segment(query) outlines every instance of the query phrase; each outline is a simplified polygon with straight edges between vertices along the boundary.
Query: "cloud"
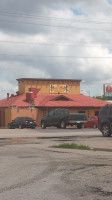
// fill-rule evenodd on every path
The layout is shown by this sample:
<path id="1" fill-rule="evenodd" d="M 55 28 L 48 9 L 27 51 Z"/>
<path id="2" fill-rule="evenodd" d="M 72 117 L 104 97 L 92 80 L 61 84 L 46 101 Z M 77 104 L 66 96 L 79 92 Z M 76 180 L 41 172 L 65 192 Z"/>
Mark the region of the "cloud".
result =
<path id="1" fill-rule="evenodd" d="M 0 3 L 0 72 L 1 88 L 4 82 L 7 92 L 12 92 L 10 87 L 15 89 L 17 86 L 16 78 L 63 78 L 80 79 L 85 80 L 85 83 L 80 86 L 86 89 L 91 88 L 91 95 L 99 95 L 103 93 L 102 85 L 106 82 L 111 82 L 112 59 L 111 38 L 111 23 L 109 23 L 112 16 L 112 11 L 111 13 L 112 6 L 108 0 L 93 0 L 95 1 L 83 0 L 76 1 L 70 0 L 59 0 L 55 1 L 49 0 L 33 0 L 32 2 L 29 0 L 24 0 L 16 1 L 18 0 L 2 1 Z"/>

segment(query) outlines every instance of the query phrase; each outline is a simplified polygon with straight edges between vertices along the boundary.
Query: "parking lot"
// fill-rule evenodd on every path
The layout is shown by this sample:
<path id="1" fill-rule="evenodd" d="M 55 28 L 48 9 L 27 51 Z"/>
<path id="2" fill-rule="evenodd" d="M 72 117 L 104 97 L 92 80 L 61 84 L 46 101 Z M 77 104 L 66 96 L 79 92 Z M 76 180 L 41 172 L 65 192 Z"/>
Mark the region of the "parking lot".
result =
<path id="1" fill-rule="evenodd" d="M 77 199 L 82 200 L 101 200 L 112 199 L 112 187 L 111 189 L 112 181 L 112 137 L 106 138 L 102 137 L 101 132 L 97 129 L 79 129 L 69 128 L 65 129 L 49 128 L 43 130 L 40 128 L 36 128 L 35 130 L 31 129 L 0 129 L 0 158 L 1 162 L 0 167 L 0 199 L 9 200 L 15 199 L 20 200 L 26 199 L 28 200 L 32 199 L 35 200 L 44 200 L 51 199 L 58 200 L 62 199 L 67 200 Z M 62 149 L 52 148 L 51 146 L 66 142 L 87 145 L 92 149 L 90 150 Z"/>

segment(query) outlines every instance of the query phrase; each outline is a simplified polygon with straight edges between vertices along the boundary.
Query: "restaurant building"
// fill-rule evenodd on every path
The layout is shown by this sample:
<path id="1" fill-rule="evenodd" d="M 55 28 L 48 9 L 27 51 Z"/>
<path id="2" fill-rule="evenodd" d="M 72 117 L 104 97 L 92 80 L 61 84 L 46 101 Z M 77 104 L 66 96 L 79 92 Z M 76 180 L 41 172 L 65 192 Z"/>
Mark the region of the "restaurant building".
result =
<path id="1" fill-rule="evenodd" d="M 18 83 L 18 90 L 16 93 L 16 95 L 7 93 L 7 98 L 0 100 L 0 127 L 7 127 L 9 122 L 17 117 L 26 116 L 34 118 L 37 122 L 37 125 L 40 126 L 41 118 L 46 114 L 52 109 L 59 108 L 64 108 L 68 109 L 72 113 L 81 113 L 85 112 L 87 117 L 98 115 L 98 113 L 101 107 L 107 104 L 105 101 L 94 98 L 80 94 L 80 86 L 81 80 L 77 79 L 54 79 L 34 78 L 19 78 L 21 79 L 17 79 Z"/>

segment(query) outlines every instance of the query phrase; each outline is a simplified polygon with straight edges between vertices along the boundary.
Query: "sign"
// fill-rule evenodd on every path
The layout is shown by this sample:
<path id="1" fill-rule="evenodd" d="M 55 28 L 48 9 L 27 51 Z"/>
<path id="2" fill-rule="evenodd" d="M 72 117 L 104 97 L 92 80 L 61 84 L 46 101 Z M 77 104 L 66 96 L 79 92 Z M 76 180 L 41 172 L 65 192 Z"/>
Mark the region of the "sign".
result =
<path id="1" fill-rule="evenodd" d="M 50 85 L 50 93 L 68 93 L 68 85 L 61 85 L 53 84 L 55 85 Z"/>
<path id="2" fill-rule="evenodd" d="M 104 96 L 112 96 L 112 84 L 104 84 Z"/>

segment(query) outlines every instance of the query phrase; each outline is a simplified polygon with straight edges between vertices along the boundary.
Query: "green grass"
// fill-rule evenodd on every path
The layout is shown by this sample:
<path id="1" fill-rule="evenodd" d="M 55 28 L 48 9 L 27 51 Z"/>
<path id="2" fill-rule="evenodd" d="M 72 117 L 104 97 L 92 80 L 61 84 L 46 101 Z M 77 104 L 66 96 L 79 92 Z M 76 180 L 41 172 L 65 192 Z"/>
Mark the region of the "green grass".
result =
<path id="1" fill-rule="evenodd" d="M 79 145 L 74 143 L 68 144 L 70 143 L 65 143 L 55 146 L 51 146 L 57 148 L 62 148 L 73 149 L 77 149 L 88 150 L 92 149 L 88 146 L 83 145 Z"/>

